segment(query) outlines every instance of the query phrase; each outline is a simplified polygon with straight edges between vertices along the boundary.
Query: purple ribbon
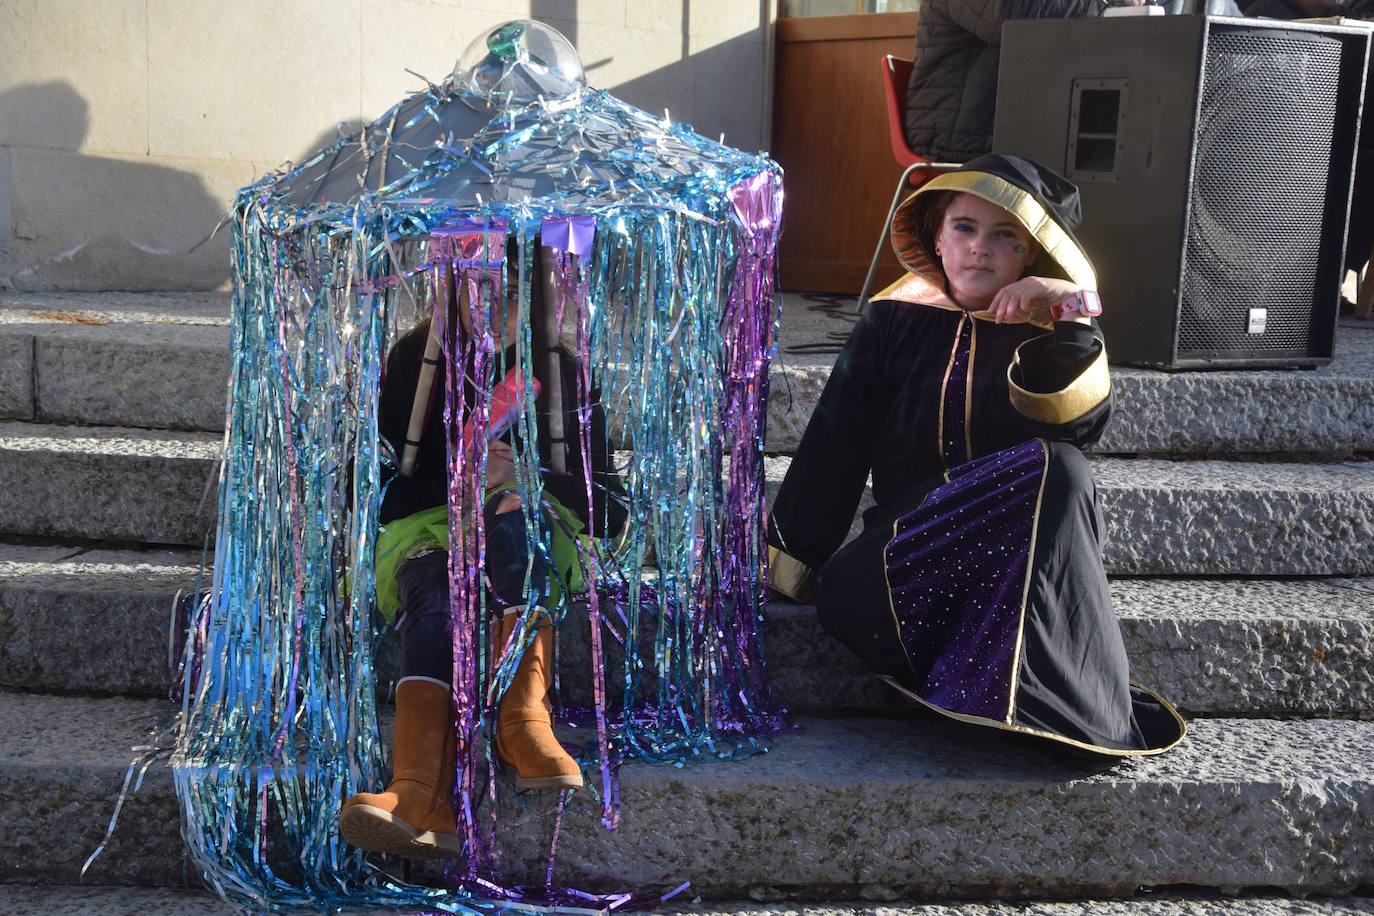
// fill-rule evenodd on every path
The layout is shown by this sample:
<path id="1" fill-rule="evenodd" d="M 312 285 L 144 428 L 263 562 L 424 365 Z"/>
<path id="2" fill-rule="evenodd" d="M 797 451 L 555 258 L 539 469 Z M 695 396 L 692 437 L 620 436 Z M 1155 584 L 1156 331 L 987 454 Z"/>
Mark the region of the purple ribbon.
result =
<path id="1" fill-rule="evenodd" d="M 770 171 L 762 171 L 730 187 L 727 194 L 747 237 L 752 241 L 761 237 L 768 238 L 777 227 L 782 205 L 782 194 L 774 192 L 774 174 Z"/>
<path id="2" fill-rule="evenodd" d="M 544 218 L 541 225 L 541 244 L 556 251 L 581 256 L 590 253 L 595 232 L 595 218 L 586 214 L 576 216 L 556 216 Z"/>

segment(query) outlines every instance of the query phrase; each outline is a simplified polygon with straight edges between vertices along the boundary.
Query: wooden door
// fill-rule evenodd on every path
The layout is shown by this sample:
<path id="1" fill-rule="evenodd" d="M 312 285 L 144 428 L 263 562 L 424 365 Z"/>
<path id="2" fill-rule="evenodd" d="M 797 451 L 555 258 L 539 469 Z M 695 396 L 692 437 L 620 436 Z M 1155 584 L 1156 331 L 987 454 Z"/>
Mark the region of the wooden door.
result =
<path id="1" fill-rule="evenodd" d="M 784 167 L 786 195 L 780 253 L 781 284 L 787 290 L 857 294 L 860 290 L 901 170 L 891 154 L 881 64 L 884 55 L 913 56 L 917 13 L 890 13 L 778 19 L 771 155 Z M 902 272 L 888 247 L 879 268 L 875 290 L 898 278 Z"/>

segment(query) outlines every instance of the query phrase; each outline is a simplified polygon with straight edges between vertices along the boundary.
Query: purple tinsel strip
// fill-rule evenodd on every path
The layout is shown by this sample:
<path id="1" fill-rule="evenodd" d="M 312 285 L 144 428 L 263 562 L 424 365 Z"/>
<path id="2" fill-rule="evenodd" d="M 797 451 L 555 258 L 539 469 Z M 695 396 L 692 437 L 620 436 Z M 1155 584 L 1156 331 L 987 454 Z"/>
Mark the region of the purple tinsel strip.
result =
<path id="1" fill-rule="evenodd" d="M 505 252 L 505 222 L 493 220 L 456 227 L 432 239 L 433 254 L 439 265 L 433 322 L 443 330 L 446 387 L 444 417 L 447 434 L 450 545 L 448 570 L 453 647 L 452 695 L 457 749 L 454 790 L 455 814 L 466 844 L 460 881 L 472 881 L 494 864 L 490 845 L 482 842 L 475 805 L 478 794 L 478 773 L 484 748 L 482 730 L 485 627 L 482 576 L 485 563 L 485 536 L 482 507 L 491 386 L 489 379 L 494 344 L 489 323 L 493 300 L 501 291 L 501 268 Z M 449 316 L 449 277 L 457 299 L 466 290 L 469 328 Z M 474 380 L 472 404 L 465 399 L 464 379 Z M 462 431 L 469 423 L 475 432 L 465 449 Z"/>
<path id="2" fill-rule="evenodd" d="M 723 321 L 726 350 L 725 421 L 730 459 L 723 549 L 718 553 L 724 567 L 716 600 L 717 618 L 737 663 L 723 666 L 727 683 L 717 709 L 719 727 L 760 727 L 773 716 L 764 709 L 750 706 L 747 697 L 767 707 L 769 691 L 765 676 L 760 616 L 766 601 L 766 555 L 759 547 L 757 532 L 766 529 L 763 456 L 770 360 L 773 352 L 775 252 L 780 223 L 782 193 L 773 171 L 763 171 L 733 186 L 728 193 L 740 226 L 740 250 Z"/>
<path id="3" fill-rule="evenodd" d="M 435 258 L 445 260 L 462 270 L 477 268 L 486 271 L 499 270 L 505 257 L 506 220 L 493 218 L 467 217 L 448 223 L 433 230 L 431 234 Z"/>
<path id="4" fill-rule="evenodd" d="M 578 261 L 591 250 L 596 224 L 591 217 L 562 217 L 545 219 L 541 228 L 542 244 L 554 252 L 557 260 L 556 303 L 558 327 L 568 306 L 575 308 L 577 324 L 577 384 L 578 442 L 583 468 L 591 468 L 591 424 L 590 337 L 588 327 L 588 289 Z M 613 782 L 607 721 L 604 653 L 601 638 L 601 618 L 597 588 L 588 589 L 588 606 L 594 703 L 596 713 L 598 757 L 602 784 L 602 824 L 613 830 L 618 822 L 618 806 L 614 804 Z M 596 583 L 598 572 L 595 551 L 584 551 L 584 580 L 589 583 Z M 587 519 L 595 519 L 592 474 L 584 476 Z"/>
<path id="5" fill-rule="evenodd" d="M 414 277 L 430 274 L 444 264 L 464 269 L 498 269 L 505 256 L 504 241 L 507 223 L 504 219 L 494 218 L 466 217 L 445 223 L 431 231 L 431 257 L 416 266 L 400 272 L 359 281 L 353 286 L 358 295 L 366 296 L 379 295 Z"/>
<path id="6" fill-rule="evenodd" d="M 560 791 L 559 800 L 555 813 L 549 855 L 547 864 L 545 882 L 546 886 L 552 888 L 558 844 L 561 835 L 562 821 L 569 800 L 572 794 L 572 790 Z"/>

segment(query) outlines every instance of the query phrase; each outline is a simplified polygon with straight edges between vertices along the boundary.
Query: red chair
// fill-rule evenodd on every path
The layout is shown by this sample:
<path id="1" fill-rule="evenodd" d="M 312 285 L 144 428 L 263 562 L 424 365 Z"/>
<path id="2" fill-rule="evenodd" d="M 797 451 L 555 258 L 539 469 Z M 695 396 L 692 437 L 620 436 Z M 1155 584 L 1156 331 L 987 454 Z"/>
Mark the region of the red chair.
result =
<path id="1" fill-rule="evenodd" d="M 890 141 L 894 158 L 905 169 L 898 183 L 877 244 L 858 303 L 858 310 L 861 314 L 865 309 L 882 252 L 887 242 L 894 213 L 908 187 L 913 190 L 939 174 L 959 168 L 961 163 L 938 162 L 912 151 L 906 139 L 904 126 L 907 92 L 913 61 L 886 55 L 883 59 L 883 73 Z"/>

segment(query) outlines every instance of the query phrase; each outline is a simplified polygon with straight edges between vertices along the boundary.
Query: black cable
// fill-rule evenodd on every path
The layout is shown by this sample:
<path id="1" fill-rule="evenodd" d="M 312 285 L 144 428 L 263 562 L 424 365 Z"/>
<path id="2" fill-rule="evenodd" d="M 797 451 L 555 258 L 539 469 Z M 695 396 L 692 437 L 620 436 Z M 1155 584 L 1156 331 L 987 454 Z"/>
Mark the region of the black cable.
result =
<path id="1" fill-rule="evenodd" d="M 857 296 L 846 294 L 803 293 L 799 297 L 804 301 L 809 302 L 808 311 L 821 312 L 832 318 L 855 323 L 860 316 L 857 310 Z M 843 342 L 849 338 L 850 330 L 827 332 L 827 340 L 793 344 L 783 347 L 783 352 L 797 355 L 837 354 L 843 350 Z"/>

